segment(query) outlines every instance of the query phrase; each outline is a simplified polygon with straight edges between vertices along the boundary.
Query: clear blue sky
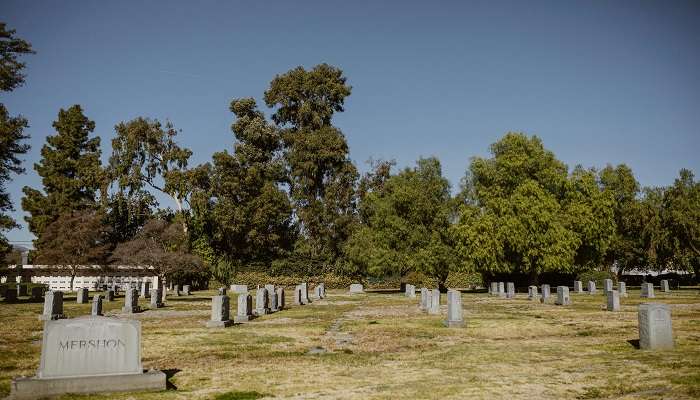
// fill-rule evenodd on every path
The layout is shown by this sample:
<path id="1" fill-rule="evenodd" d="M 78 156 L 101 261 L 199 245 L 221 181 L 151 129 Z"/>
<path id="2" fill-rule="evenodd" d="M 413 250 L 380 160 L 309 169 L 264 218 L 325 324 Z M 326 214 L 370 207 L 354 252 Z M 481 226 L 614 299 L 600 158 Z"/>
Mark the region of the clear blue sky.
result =
<path id="1" fill-rule="evenodd" d="M 138 1 L 1 1 L 0 19 L 32 43 L 38 54 L 27 57 L 27 85 L 1 97 L 11 113 L 29 118 L 32 150 L 27 157 L 27 174 L 18 177 L 8 186 L 18 210 L 14 215 L 23 223 L 20 202 L 22 185 L 39 187 L 40 181 L 32 168 L 59 109 L 78 103 L 97 124 L 96 132 L 103 140 L 103 158 L 108 157 L 114 124 L 139 116 L 168 119 L 182 130 L 180 142 L 194 151 L 194 163 L 207 162 L 213 152 L 232 148 L 230 100 L 235 97 L 260 97 L 274 76 L 301 64 L 307 68 L 324 61 L 343 69 L 353 89 L 344 113 L 334 119 L 349 141 L 352 159 L 363 172 L 369 158 L 395 159 L 400 167 L 410 165 L 420 156 L 437 156 L 455 188 L 473 156 L 488 156 L 488 146 L 509 130 L 535 134 L 568 165 L 602 166 L 627 162 L 643 185 L 668 185 L 683 167 L 700 172 L 700 1 L 485 1 L 481 2 L 333 1 Z M 31 240 L 31 234 L 25 229 L 9 232 L 10 241 Z"/>

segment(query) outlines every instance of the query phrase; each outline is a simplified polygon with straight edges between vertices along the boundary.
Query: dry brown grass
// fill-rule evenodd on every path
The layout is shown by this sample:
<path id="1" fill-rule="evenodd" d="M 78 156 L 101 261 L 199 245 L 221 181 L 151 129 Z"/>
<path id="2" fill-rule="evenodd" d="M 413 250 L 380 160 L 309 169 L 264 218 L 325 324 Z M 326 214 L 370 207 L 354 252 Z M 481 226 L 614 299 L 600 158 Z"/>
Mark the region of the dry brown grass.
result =
<path id="1" fill-rule="evenodd" d="M 290 309 L 227 329 L 205 329 L 212 292 L 197 292 L 192 296 L 168 299 L 167 308 L 138 314 L 143 326 L 143 367 L 168 370 L 177 389 L 154 393 L 129 393 L 86 396 L 66 396 L 62 398 L 129 399 L 234 399 L 273 397 L 277 399 L 391 399 L 399 398 L 440 399 L 482 398 L 495 399 L 543 398 L 686 399 L 700 398 L 700 296 L 697 290 L 685 290 L 668 294 L 657 294 L 655 301 L 671 304 L 677 346 L 673 351 L 655 352 L 637 350 L 629 341 L 637 338 L 637 305 L 643 301 L 635 291 L 622 300 L 622 312 L 612 313 L 601 310 L 604 296 L 572 295 L 573 305 L 565 307 L 529 302 L 523 294 L 512 300 L 492 298 L 484 294 L 463 294 L 466 328 L 443 328 L 441 316 L 430 316 L 417 310 L 418 299 L 409 299 L 397 294 L 374 294 L 352 295 L 333 290 L 327 300 Z M 34 374 L 40 357 L 41 324 L 36 318 L 42 307 L 40 303 L 0 304 L 0 397 L 8 394 L 11 377 Z M 89 313 L 90 305 L 76 305 L 74 295 L 66 298 L 65 311 L 70 317 Z M 108 314 L 116 314 L 124 299 L 104 304 Z M 313 347 L 323 347 L 325 354 L 308 354 Z"/>

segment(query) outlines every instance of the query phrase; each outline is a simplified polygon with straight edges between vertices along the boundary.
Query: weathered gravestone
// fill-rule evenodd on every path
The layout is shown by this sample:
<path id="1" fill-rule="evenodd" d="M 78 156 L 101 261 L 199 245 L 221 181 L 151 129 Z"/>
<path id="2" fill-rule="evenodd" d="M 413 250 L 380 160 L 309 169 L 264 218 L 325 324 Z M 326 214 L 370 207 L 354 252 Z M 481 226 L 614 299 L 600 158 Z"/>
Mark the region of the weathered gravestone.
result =
<path id="1" fill-rule="evenodd" d="M 491 282 L 490 285 L 490 289 L 489 291 L 491 296 L 498 296 L 498 282 Z"/>
<path id="2" fill-rule="evenodd" d="M 435 315 L 440 314 L 440 293 L 439 289 L 434 289 L 429 292 L 430 301 L 428 311 L 429 314 L 431 314 Z"/>
<path id="3" fill-rule="evenodd" d="M 247 294 L 238 294 L 237 310 L 237 314 L 234 318 L 234 323 L 241 323 L 249 321 L 253 318 L 252 307 L 252 296 Z"/>
<path id="4" fill-rule="evenodd" d="M 17 301 L 17 290 L 15 289 L 8 289 L 4 294 L 5 302 L 9 302 L 8 303 Z"/>
<path id="5" fill-rule="evenodd" d="M 507 285 L 506 298 L 513 299 L 515 296 L 515 287 L 513 282 L 507 282 Z"/>
<path id="6" fill-rule="evenodd" d="M 156 285 L 153 289 L 150 298 L 150 307 L 151 309 L 155 309 L 160 308 L 164 306 L 163 298 L 163 294 L 164 288 L 162 285 Z"/>
<path id="7" fill-rule="evenodd" d="M 537 300 L 538 296 L 538 287 L 533 285 L 528 287 L 528 299 L 531 300 Z"/>
<path id="8" fill-rule="evenodd" d="M 258 288 L 256 294 L 256 307 L 255 311 L 258 316 L 268 314 L 270 313 L 269 302 L 268 294 L 266 288 Z"/>
<path id="9" fill-rule="evenodd" d="M 271 284 L 266 284 L 264 286 L 268 293 L 268 295 L 275 291 L 275 285 Z"/>
<path id="10" fill-rule="evenodd" d="M 504 282 L 498 282 L 498 296 L 503 298 L 506 297 L 505 288 L 505 286 Z"/>
<path id="11" fill-rule="evenodd" d="M 175 296 L 179 296 L 181 295 L 180 291 L 180 287 L 179 285 L 175 285 L 174 284 L 173 289 Z"/>
<path id="12" fill-rule="evenodd" d="M 23 377 L 13 379 L 11 385 L 11 398 L 17 400 L 42 398 L 67 393 L 87 393 L 154 390 L 158 391 L 166 389 L 166 376 L 162 371 L 151 370 L 144 373 L 141 362 L 141 326 L 139 320 L 127 320 L 95 316 L 87 316 L 73 319 L 51 320 L 45 322 L 44 327 L 40 365 L 35 377 Z"/>
<path id="13" fill-rule="evenodd" d="M 39 320 L 53 320 L 67 318 L 63 313 L 63 292 L 59 291 L 50 291 L 45 294 L 43 311 L 41 315 L 39 316 Z"/>
<path id="14" fill-rule="evenodd" d="M 279 311 L 278 304 L 278 298 L 277 294 L 274 290 L 271 292 L 268 291 L 270 312 L 275 312 Z"/>
<path id="15" fill-rule="evenodd" d="M 639 306 L 638 312 L 639 330 L 640 339 L 639 344 L 641 349 L 653 350 L 662 349 L 672 349 L 674 345 L 670 306 L 660 303 L 644 303 Z"/>
<path id="16" fill-rule="evenodd" d="M 190 289 L 190 285 L 183 285 L 183 293 L 186 297 L 187 296 L 191 295 Z"/>
<path id="17" fill-rule="evenodd" d="M 619 296 L 622 297 L 627 297 L 626 287 L 626 283 L 624 282 L 619 282 L 618 284 L 618 288 Z"/>
<path id="18" fill-rule="evenodd" d="M 555 302 L 555 305 L 570 305 L 571 303 L 570 295 L 568 286 L 557 286 L 557 298 Z"/>
<path id="19" fill-rule="evenodd" d="M 574 281 L 574 292 L 579 294 L 582 293 L 583 293 L 583 289 L 582 282 L 580 281 Z"/>
<path id="20" fill-rule="evenodd" d="M 588 294 L 591 295 L 596 293 L 596 283 L 593 281 L 589 281 L 588 284 Z"/>
<path id="21" fill-rule="evenodd" d="M 44 287 L 39 286 L 35 286 L 31 288 L 31 298 L 34 300 L 39 300 L 42 298 L 44 291 Z"/>
<path id="22" fill-rule="evenodd" d="M 285 292 L 283 287 L 279 287 L 276 289 L 277 301 L 277 306 L 278 310 L 283 310 L 285 307 Z"/>
<path id="23" fill-rule="evenodd" d="M 461 298 L 461 292 L 457 290 L 450 289 L 447 293 L 447 320 L 443 323 L 448 327 L 460 327 L 464 326 L 463 314 Z"/>
<path id="24" fill-rule="evenodd" d="M 669 281 L 667 280 L 661 280 L 660 285 L 662 293 L 663 292 L 670 292 Z"/>
<path id="25" fill-rule="evenodd" d="M 136 313 L 140 312 L 140 308 L 138 305 L 138 293 L 136 289 L 132 288 L 125 291 L 125 303 L 123 309 L 122 307 L 122 312 L 127 313 Z"/>
<path id="26" fill-rule="evenodd" d="M 230 286 L 231 291 L 237 294 L 246 294 L 248 293 L 248 289 L 247 285 L 235 284 L 234 284 Z"/>
<path id="27" fill-rule="evenodd" d="M 548 284 L 542 284 L 541 287 L 541 295 L 540 300 L 542 303 L 546 303 L 549 298 L 551 294 L 550 289 L 550 285 Z"/>
<path id="28" fill-rule="evenodd" d="M 217 295 L 212 298 L 212 304 L 211 317 L 209 321 L 207 321 L 206 326 L 210 328 L 218 328 L 231 326 L 234 322 L 229 318 L 230 308 L 229 297 L 225 295 Z"/>
<path id="29" fill-rule="evenodd" d="M 89 299 L 89 294 L 88 289 L 84 288 L 79 288 L 77 292 L 77 303 L 80 304 L 84 304 L 88 303 Z"/>
<path id="30" fill-rule="evenodd" d="M 615 290 L 611 290 L 606 292 L 607 299 L 607 303 L 606 307 L 607 311 L 614 311 L 612 312 L 620 311 L 620 301 L 619 292 Z"/>
<path id="31" fill-rule="evenodd" d="M 603 283 L 604 283 L 604 292 L 612 291 L 613 289 L 613 283 L 612 279 L 605 279 Z"/>
<path id="32" fill-rule="evenodd" d="M 350 290 L 349 290 L 351 294 L 362 293 L 364 292 L 363 285 L 358 283 L 355 283 L 350 285 Z"/>
<path id="33" fill-rule="evenodd" d="M 91 316 L 99 316 L 103 315 L 102 308 L 102 296 L 97 294 L 93 297 L 91 312 Z"/>
<path id="34" fill-rule="evenodd" d="M 406 297 L 413 298 L 417 297 L 416 296 L 415 290 L 415 286 L 411 284 L 406 284 L 405 289 L 405 293 Z"/>
<path id="35" fill-rule="evenodd" d="M 297 285 L 294 290 L 294 304 L 297 305 L 304 305 L 302 293 L 302 289 L 301 285 Z"/>
<path id="36" fill-rule="evenodd" d="M 140 297 L 145 298 L 151 297 L 150 296 L 150 282 L 144 280 L 141 285 Z"/>
<path id="37" fill-rule="evenodd" d="M 655 297 L 654 292 L 654 288 L 652 283 L 642 283 L 641 289 L 641 293 L 640 297 L 647 298 L 653 298 Z"/>
<path id="38" fill-rule="evenodd" d="M 427 311 L 429 307 L 429 299 L 430 295 L 429 293 L 429 289 L 425 288 L 421 288 L 421 299 L 419 307 L 419 309 L 423 311 Z"/>
<path id="39" fill-rule="evenodd" d="M 303 281 L 300 285 L 301 289 L 302 300 L 304 304 L 308 304 L 312 302 L 311 301 L 309 297 L 308 287 L 308 283 Z"/>
<path id="40" fill-rule="evenodd" d="M 25 284 L 18 283 L 16 286 L 17 293 L 17 297 L 27 296 L 27 285 Z"/>

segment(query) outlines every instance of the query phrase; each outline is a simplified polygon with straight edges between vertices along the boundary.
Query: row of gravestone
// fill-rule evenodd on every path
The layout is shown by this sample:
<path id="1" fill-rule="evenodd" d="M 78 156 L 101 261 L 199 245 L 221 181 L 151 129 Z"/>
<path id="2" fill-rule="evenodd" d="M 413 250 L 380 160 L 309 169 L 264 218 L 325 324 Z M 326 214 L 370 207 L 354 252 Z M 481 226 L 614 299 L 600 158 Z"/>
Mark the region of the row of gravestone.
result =
<path id="1" fill-rule="evenodd" d="M 252 298 L 246 285 L 231 285 L 231 290 L 238 294 L 237 312 L 233 319 L 230 318 L 230 299 L 225 288 L 220 288 L 218 295 L 212 298 L 211 318 L 205 325 L 212 328 L 228 327 L 236 323 L 244 323 L 256 317 L 280 311 L 285 308 L 285 292 L 283 287 L 277 287 L 271 284 L 256 289 L 255 309 L 253 310 Z M 302 283 L 294 288 L 294 304 L 299 305 L 309 304 L 311 301 L 308 294 L 308 283 Z M 321 283 L 315 287 L 316 298 L 320 300 L 326 297 L 325 284 Z"/>
<path id="2" fill-rule="evenodd" d="M 506 298 L 513 298 L 515 295 L 515 287 L 513 282 L 491 282 L 489 289 L 489 293 L 493 296 L 498 296 Z M 654 298 L 654 287 L 652 283 L 642 283 L 640 297 L 647 298 Z M 550 291 L 550 285 L 544 283 L 541 287 L 543 295 L 541 300 L 544 302 L 549 295 Z M 613 291 L 613 281 L 607 278 L 604 282 L 604 288 L 603 292 L 606 293 Z M 618 291 L 621 296 L 627 297 L 626 282 L 618 282 Z M 596 283 L 589 280 L 587 294 L 592 295 L 597 293 Z M 574 281 L 574 293 L 586 293 L 583 289 L 581 281 Z M 537 286 L 528 286 L 528 298 L 537 297 Z M 668 280 L 661 280 L 661 291 L 668 293 L 670 289 Z M 565 286 L 558 286 L 558 291 L 560 287 L 566 288 L 567 293 L 569 288 Z"/>

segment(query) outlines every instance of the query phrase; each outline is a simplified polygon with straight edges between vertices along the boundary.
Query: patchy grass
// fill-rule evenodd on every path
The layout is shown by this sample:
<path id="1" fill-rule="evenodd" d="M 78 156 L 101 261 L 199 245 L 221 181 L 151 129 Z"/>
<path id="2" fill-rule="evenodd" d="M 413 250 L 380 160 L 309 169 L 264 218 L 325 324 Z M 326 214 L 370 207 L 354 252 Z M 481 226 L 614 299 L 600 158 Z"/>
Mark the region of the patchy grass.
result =
<path id="1" fill-rule="evenodd" d="M 637 350 L 632 343 L 637 338 L 637 306 L 648 299 L 639 299 L 639 291 L 631 291 L 628 298 L 621 298 L 621 312 L 613 313 L 603 311 L 604 295 L 572 295 L 573 305 L 564 307 L 528 301 L 523 293 L 512 300 L 492 298 L 485 294 L 463 294 L 466 328 L 443 328 L 446 306 L 440 316 L 426 315 L 417 309 L 418 298 L 409 299 L 400 294 L 371 293 L 350 296 L 339 291 L 330 291 L 328 299 L 259 318 L 252 322 L 224 329 L 206 329 L 203 324 L 209 318 L 210 297 L 215 291 L 195 292 L 193 296 L 168 298 L 167 307 L 135 315 L 142 323 L 143 367 L 165 370 L 174 389 L 153 393 L 123 393 L 80 396 L 65 395 L 62 399 L 307 399 L 484 398 L 493 399 L 544 398 L 687 399 L 700 398 L 700 296 L 697 290 L 685 290 L 666 294 L 660 293 L 651 301 L 671 304 L 676 347 L 673 351 L 655 352 Z M 37 319 L 43 304 L 23 302 L 0 305 L 0 398 L 9 394 L 11 377 L 34 375 L 39 363 L 42 325 Z M 64 312 L 72 317 L 89 314 L 91 304 L 76 304 L 74 295 L 65 298 Z M 118 315 L 124 299 L 104 304 L 106 315 Z"/>

